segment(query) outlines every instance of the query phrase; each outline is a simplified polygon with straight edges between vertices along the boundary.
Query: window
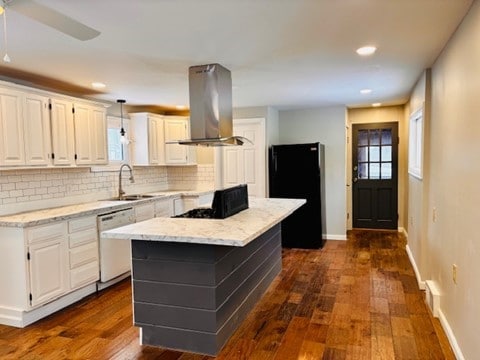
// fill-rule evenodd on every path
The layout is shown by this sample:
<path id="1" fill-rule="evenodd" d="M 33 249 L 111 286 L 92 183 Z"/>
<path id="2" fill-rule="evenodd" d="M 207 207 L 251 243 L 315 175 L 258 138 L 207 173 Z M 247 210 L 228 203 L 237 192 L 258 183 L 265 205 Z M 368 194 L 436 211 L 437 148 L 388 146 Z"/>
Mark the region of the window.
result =
<path id="1" fill-rule="evenodd" d="M 366 129 L 364 130 L 359 130 L 358 135 L 357 151 L 358 157 L 358 179 L 364 179 L 376 180 L 385 179 L 392 179 L 392 129 Z"/>
<path id="2" fill-rule="evenodd" d="M 411 114 L 410 118 L 409 131 L 409 174 L 421 180 L 423 176 L 423 106 L 420 109 Z"/>
<path id="3" fill-rule="evenodd" d="M 109 164 L 113 164 L 117 165 L 124 162 L 128 162 L 128 145 L 122 144 L 120 140 L 121 138 L 120 133 L 121 125 L 121 118 L 108 116 L 107 119 L 107 124 L 108 152 Z M 129 131 L 128 126 L 128 121 L 124 117 L 123 126 L 128 136 Z"/>

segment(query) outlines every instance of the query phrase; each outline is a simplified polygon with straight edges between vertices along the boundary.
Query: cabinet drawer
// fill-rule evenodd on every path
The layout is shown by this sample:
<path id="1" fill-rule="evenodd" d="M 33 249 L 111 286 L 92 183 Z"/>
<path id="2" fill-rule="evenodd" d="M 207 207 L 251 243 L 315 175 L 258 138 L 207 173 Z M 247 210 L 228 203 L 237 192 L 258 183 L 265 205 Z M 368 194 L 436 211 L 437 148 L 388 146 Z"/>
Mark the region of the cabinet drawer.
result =
<path id="1" fill-rule="evenodd" d="M 146 205 L 141 205 L 134 207 L 136 223 L 137 222 L 138 222 L 150 219 L 154 217 L 155 213 L 155 211 L 154 204 L 144 204 Z"/>
<path id="2" fill-rule="evenodd" d="M 173 200 L 168 199 L 170 200 L 165 200 L 156 202 L 155 205 L 155 216 L 158 217 L 171 217 L 173 214 Z"/>
<path id="3" fill-rule="evenodd" d="M 98 261 L 98 247 L 96 242 L 95 242 L 80 246 L 70 250 L 69 255 L 70 253 L 70 269 L 76 268 L 84 264 L 94 261 Z"/>
<path id="4" fill-rule="evenodd" d="M 99 279 L 99 265 L 98 261 L 93 261 L 95 262 L 88 263 L 82 266 L 77 268 L 70 271 L 70 286 L 72 290 L 79 287 L 85 285 L 95 282 Z"/>
<path id="5" fill-rule="evenodd" d="M 96 229 L 88 229 L 90 230 L 86 230 L 79 232 L 74 233 L 69 235 L 69 247 L 72 248 L 85 244 L 93 242 L 97 242 L 97 233 Z"/>
<path id="6" fill-rule="evenodd" d="M 68 232 L 71 233 L 93 228 L 94 229 L 96 229 L 97 223 L 97 217 L 95 216 L 92 216 L 88 217 L 84 217 L 77 219 L 68 221 Z"/>
<path id="7" fill-rule="evenodd" d="M 213 199 L 214 194 L 212 193 L 207 193 L 209 194 L 200 195 L 198 198 L 198 205 L 201 206 L 211 206 Z"/>
<path id="8" fill-rule="evenodd" d="M 61 237 L 66 236 L 67 230 L 66 222 L 56 223 L 47 225 L 43 225 L 36 227 L 26 229 L 27 239 L 29 244 L 55 239 Z"/>

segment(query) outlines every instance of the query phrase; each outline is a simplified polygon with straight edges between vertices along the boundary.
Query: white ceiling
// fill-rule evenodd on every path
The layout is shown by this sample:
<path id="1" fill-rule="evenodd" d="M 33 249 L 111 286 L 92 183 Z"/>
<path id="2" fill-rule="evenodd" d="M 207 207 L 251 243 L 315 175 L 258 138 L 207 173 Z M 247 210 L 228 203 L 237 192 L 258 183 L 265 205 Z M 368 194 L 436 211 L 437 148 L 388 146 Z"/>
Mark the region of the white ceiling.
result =
<path id="1" fill-rule="evenodd" d="M 376 101 L 386 105 L 405 103 L 412 88 L 422 71 L 431 66 L 471 5 L 472 0 L 135 0 L 37 0 L 37 2 L 53 8 L 101 32 L 100 36 L 88 41 L 80 41 L 15 12 L 13 8 L 7 11 L 9 64 L 0 64 L 0 75 L 29 78 L 36 74 L 88 89 L 92 81 L 102 81 L 108 85 L 96 98 L 111 101 L 122 98 L 130 105 L 173 106 L 179 104 L 188 105 L 188 66 L 220 62 L 232 72 L 234 107 L 273 106 L 282 109 L 343 105 L 351 107 L 367 106 Z M 376 54 L 365 59 L 354 53 L 358 47 L 371 44 L 378 47 Z M 363 95 L 358 92 L 364 88 L 372 88 L 372 94 Z M 3 57 L 4 45 L 2 40 L 0 48 Z"/>

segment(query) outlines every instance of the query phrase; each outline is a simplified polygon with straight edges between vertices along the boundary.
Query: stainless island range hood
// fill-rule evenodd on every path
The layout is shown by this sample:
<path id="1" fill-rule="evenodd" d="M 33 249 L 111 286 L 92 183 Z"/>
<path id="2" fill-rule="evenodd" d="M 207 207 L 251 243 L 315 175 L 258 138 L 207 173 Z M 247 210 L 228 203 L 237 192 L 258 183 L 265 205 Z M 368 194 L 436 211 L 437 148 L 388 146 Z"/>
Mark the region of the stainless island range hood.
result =
<path id="1" fill-rule="evenodd" d="M 214 146 L 243 145 L 244 141 L 252 143 L 249 140 L 240 136 L 233 136 L 232 105 L 232 85 L 231 74 L 229 70 L 219 64 L 214 64 L 191 66 L 189 70 L 190 122 L 191 138 L 186 140 L 179 140 L 178 143 L 184 145 Z"/>

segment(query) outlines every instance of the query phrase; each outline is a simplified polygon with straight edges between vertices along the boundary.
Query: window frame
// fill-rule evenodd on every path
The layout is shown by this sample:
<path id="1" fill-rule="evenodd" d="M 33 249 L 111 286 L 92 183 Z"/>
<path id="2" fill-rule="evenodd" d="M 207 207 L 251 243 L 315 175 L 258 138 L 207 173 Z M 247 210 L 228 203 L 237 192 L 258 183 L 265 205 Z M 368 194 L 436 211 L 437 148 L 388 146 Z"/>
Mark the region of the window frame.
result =
<path id="1" fill-rule="evenodd" d="M 423 180 L 423 167 L 424 145 L 424 106 L 411 113 L 409 120 L 409 131 L 408 170 L 409 174 L 418 179 Z"/>
<path id="2" fill-rule="evenodd" d="M 123 151 L 123 160 L 110 160 L 110 152 L 108 146 L 108 130 L 113 129 L 117 130 L 120 135 L 121 123 L 121 117 L 107 115 L 107 135 L 106 133 L 107 140 L 107 144 L 108 164 L 101 166 L 96 166 L 91 168 L 91 172 L 112 171 L 117 171 L 122 164 L 126 163 L 130 163 L 130 146 L 131 142 L 122 145 Z M 123 117 L 123 126 L 126 132 L 127 140 L 129 135 L 129 119 Z"/>

